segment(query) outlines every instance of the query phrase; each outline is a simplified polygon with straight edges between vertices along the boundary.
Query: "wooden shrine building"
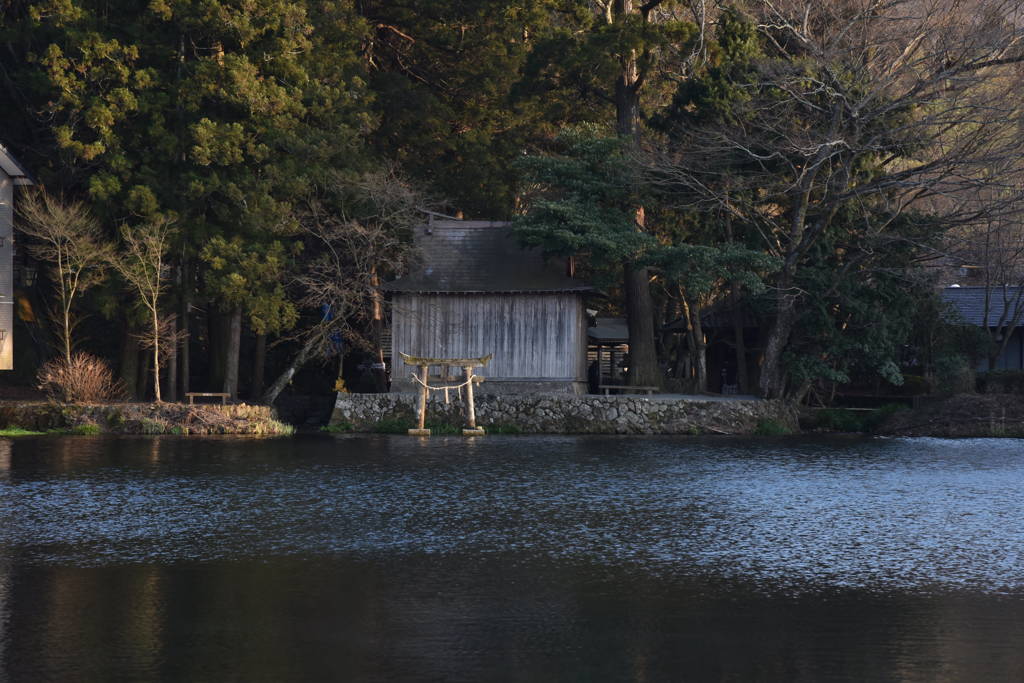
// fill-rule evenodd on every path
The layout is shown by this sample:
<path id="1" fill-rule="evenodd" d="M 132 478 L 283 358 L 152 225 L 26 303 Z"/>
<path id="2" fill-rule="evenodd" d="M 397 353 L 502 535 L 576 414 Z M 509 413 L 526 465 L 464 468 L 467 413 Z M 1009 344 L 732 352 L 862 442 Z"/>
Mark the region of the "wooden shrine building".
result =
<path id="1" fill-rule="evenodd" d="M 430 218 L 415 230 L 414 242 L 420 256 L 408 275 L 382 287 L 391 297 L 391 392 L 413 392 L 417 386 L 399 355 L 433 358 L 475 358 L 493 355 L 493 360 L 478 372 L 486 379 L 478 387 L 479 393 L 519 393 L 530 392 L 587 393 L 587 342 L 584 298 L 593 288 L 569 276 L 566 261 L 544 257 L 539 249 L 523 249 L 511 233 L 509 223 Z"/>

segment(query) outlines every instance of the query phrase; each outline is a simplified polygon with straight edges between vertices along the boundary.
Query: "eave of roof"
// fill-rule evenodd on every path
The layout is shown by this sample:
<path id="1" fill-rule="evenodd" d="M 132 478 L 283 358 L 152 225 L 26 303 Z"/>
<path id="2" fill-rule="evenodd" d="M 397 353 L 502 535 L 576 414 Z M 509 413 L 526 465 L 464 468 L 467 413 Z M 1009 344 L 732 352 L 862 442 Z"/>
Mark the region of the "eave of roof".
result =
<path id="1" fill-rule="evenodd" d="M 0 167 L 7 176 L 10 177 L 15 185 L 33 185 L 34 183 L 30 175 L 12 155 L 7 150 L 3 145 L 0 145 Z"/>
<path id="2" fill-rule="evenodd" d="M 596 317 L 594 325 L 587 328 L 587 337 L 594 342 L 605 344 L 623 344 L 628 343 L 629 337 L 627 320 L 624 318 Z"/>
<path id="3" fill-rule="evenodd" d="M 395 283 L 381 285 L 381 290 L 395 294 L 432 294 L 465 295 L 512 294 L 534 294 L 585 293 L 594 291 L 592 287 L 586 286 L 561 288 L 515 289 L 479 289 L 473 290 L 435 289 L 423 289 L 412 287 L 407 288 L 395 286 L 400 283 Z"/>

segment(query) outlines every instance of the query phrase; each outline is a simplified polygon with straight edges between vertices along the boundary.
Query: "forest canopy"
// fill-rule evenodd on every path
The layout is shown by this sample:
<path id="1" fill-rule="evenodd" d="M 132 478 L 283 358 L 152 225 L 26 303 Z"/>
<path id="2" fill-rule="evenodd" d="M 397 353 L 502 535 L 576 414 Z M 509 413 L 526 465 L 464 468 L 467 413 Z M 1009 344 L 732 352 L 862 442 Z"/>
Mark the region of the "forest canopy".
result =
<path id="1" fill-rule="evenodd" d="M 25 201 L 23 258 L 39 261 L 41 282 L 22 292 L 40 312 L 27 367 L 82 348 L 109 361 L 132 396 L 174 399 L 192 387 L 273 401 L 309 362 L 330 365 L 328 390 L 353 359 L 380 360 L 388 306 L 378 286 L 401 273 L 411 258 L 410 231 L 427 209 L 473 218 L 512 221 L 521 241 L 576 260 L 580 274 L 604 288 L 600 314 L 626 317 L 629 329 L 630 383 L 699 392 L 725 382 L 764 396 L 806 398 L 864 378 L 899 386 L 907 373 L 932 375 L 940 343 L 915 332 L 942 325 L 935 293 L 941 266 L 983 257 L 951 246 L 1016 243 L 1022 199 L 1020 76 L 1024 54 L 1020 3 L 1007 0 L 737 0 L 477 0 L 390 1 L 236 0 L 0 0 L 0 142 L 30 170 L 38 184 Z M 709 347 L 729 348 L 722 379 L 708 376 Z M 1024 273 L 1000 251 L 1004 282 Z M 971 352 L 994 358 L 996 337 L 978 342 Z"/>

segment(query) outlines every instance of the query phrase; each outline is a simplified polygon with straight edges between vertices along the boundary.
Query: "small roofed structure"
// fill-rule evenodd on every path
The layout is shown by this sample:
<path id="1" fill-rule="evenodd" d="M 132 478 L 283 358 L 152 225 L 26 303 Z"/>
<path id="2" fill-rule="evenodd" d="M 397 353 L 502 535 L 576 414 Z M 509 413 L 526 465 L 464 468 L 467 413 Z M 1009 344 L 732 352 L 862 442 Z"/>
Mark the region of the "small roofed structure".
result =
<path id="1" fill-rule="evenodd" d="M 27 172 L 4 147 L 0 144 L 0 370 L 13 370 L 13 333 L 14 311 L 13 254 L 14 196 L 14 187 L 32 185 L 33 181 Z"/>
<path id="2" fill-rule="evenodd" d="M 416 382 L 403 368 L 401 354 L 429 358 L 478 358 L 493 354 L 493 360 L 479 372 L 486 380 L 479 387 L 480 393 L 511 393 L 534 392 L 586 393 L 586 319 L 583 297 L 593 288 L 568 275 L 566 262 L 545 257 L 539 249 L 523 248 L 513 236 L 510 223 L 436 218 L 433 214 L 427 222 L 415 228 L 414 241 L 420 256 L 409 274 L 382 287 L 392 300 L 392 392 L 416 391 Z"/>
<path id="3" fill-rule="evenodd" d="M 627 358 L 629 337 L 627 322 L 625 318 L 609 317 L 594 317 L 594 324 L 587 329 L 588 341 L 588 377 L 591 393 L 599 393 L 600 385 L 625 384 L 623 362 Z"/>
<path id="4" fill-rule="evenodd" d="M 996 362 L 995 370 L 1024 370 L 1024 288 L 1017 286 L 963 286 L 955 285 L 941 290 L 941 300 L 949 306 L 953 323 L 997 330 L 1007 328 L 1011 337 Z M 977 369 L 983 371 L 988 370 L 988 363 L 983 359 Z"/>

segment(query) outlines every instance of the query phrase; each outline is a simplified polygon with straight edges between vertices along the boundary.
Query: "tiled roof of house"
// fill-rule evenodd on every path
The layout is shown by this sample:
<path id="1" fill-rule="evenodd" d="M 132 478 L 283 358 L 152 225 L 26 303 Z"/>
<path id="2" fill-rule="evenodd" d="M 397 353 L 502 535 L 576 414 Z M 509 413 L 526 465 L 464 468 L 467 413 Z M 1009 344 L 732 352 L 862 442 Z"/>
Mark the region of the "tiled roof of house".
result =
<path id="1" fill-rule="evenodd" d="M 941 293 L 942 300 L 952 306 L 957 322 L 982 327 L 994 327 L 999 325 L 1006 310 L 1006 323 L 1010 322 L 1016 313 L 1020 313 L 1017 326 L 1024 326 L 1024 288 L 1013 286 L 997 286 L 989 288 L 982 286 L 955 286 L 944 288 Z M 986 292 L 988 292 L 988 302 L 986 306 Z"/>
<path id="2" fill-rule="evenodd" d="M 566 275 L 564 260 L 545 257 L 539 249 L 524 249 L 512 235 L 510 223 L 501 222 L 449 220 L 437 220 L 415 228 L 414 242 L 419 252 L 418 260 L 408 275 L 382 286 L 388 292 L 432 292 L 481 293 L 590 291 L 591 287 Z"/>

